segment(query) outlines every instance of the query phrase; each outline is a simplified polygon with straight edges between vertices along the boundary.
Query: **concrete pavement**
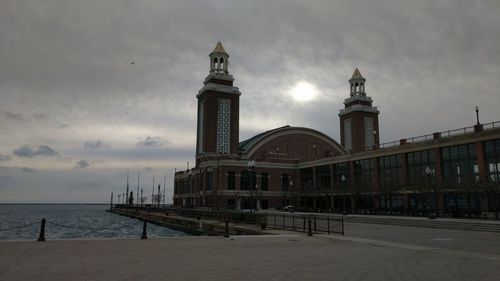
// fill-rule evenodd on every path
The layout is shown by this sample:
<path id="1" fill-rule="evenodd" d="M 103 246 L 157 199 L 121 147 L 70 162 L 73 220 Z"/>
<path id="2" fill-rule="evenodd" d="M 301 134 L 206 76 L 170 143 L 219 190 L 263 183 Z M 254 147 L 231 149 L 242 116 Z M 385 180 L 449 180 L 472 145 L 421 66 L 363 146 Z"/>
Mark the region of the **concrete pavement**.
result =
<path id="1" fill-rule="evenodd" d="M 0 279 L 4 281 L 17 280 L 233 280 L 399 280 L 497 280 L 500 275 L 500 252 L 494 240 L 497 236 L 483 237 L 483 245 L 476 250 L 458 245 L 453 248 L 442 247 L 438 244 L 428 245 L 416 238 L 420 233 L 411 234 L 412 227 L 408 230 L 401 229 L 398 233 L 407 233 L 404 241 L 384 241 L 375 236 L 369 238 L 370 229 L 358 229 L 359 233 L 365 233 L 367 237 L 320 235 L 309 237 L 298 234 L 253 236 L 213 237 L 192 237 L 139 240 L 70 240 L 39 242 L 0 242 Z M 498 251 L 485 251 L 487 243 Z M 444 240 L 448 238 L 442 233 L 435 233 Z M 471 231 L 457 233 L 455 238 Z"/>

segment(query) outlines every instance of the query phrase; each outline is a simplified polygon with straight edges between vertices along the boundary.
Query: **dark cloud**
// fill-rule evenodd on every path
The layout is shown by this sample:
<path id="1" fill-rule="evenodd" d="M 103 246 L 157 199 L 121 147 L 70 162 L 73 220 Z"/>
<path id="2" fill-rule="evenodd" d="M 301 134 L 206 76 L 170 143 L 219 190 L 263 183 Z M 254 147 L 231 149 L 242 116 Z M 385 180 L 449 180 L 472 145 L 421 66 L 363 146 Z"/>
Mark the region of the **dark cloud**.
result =
<path id="1" fill-rule="evenodd" d="M 148 166 L 148 167 L 145 168 L 146 171 L 152 173 L 150 172 L 154 172 L 154 169 L 153 168 Z"/>
<path id="2" fill-rule="evenodd" d="M 68 124 L 62 124 L 58 126 L 59 129 L 63 129 L 68 128 L 71 126 Z"/>
<path id="3" fill-rule="evenodd" d="M 89 165 L 88 161 L 84 160 L 79 160 L 81 161 L 77 161 L 75 164 L 75 167 L 78 168 L 87 168 L 90 164 Z"/>
<path id="4" fill-rule="evenodd" d="M 40 156 L 54 156 L 59 154 L 55 151 L 55 150 L 50 147 L 45 145 L 41 145 L 35 148 L 28 145 L 24 145 L 19 148 L 13 151 L 14 154 L 20 157 L 24 157 L 29 158 Z"/>
<path id="5" fill-rule="evenodd" d="M 27 121 L 22 113 L 17 113 L 9 111 L 2 111 L 0 115 L 7 119 L 17 121 Z"/>
<path id="6" fill-rule="evenodd" d="M 84 148 L 87 149 L 94 149 L 104 148 L 108 148 L 112 147 L 108 144 L 107 144 L 100 140 L 95 140 L 97 141 L 86 141 L 84 144 Z"/>
<path id="7" fill-rule="evenodd" d="M 23 167 L 22 169 L 21 167 L 21 171 L 26 173 L 30 173 L 35 172 L 35 170 L 27 167 Z"/>
<path id="8" fill-rule="evenodd" d="M 171 144 L 171 142 L 160 137 L 155 137 L 147 136 L 144 140 L 140 140 L 137 144 L 137 146 L 144 147 L 162 147 L 162 146 Z"/>
<path id="9" fill-rule="evenodd" d="M 37 120 L 47 120 L 48 118 L 45 114 L 41 113 L 36 113 L 32 114 L 32 117 Z"/>
<path id="10" fill-rule="evenodd" d="M 11 160 L 11 157 L 7 155 L 0 155 L 0 161 L 6 161 Z"/>

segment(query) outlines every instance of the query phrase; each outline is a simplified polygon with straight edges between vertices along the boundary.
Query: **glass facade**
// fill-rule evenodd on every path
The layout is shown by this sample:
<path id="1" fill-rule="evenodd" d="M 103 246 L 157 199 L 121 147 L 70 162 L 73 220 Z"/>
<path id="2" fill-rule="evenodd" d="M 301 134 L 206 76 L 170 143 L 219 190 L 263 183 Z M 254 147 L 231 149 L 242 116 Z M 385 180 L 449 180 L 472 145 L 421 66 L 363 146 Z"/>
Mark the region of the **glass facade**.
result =
<path id="1" fill-rule="evenodd" d="M 400 155 L 390 155 L 392 156 L 379 157 L 379 168 L 380 182 L 382 186 L 387 185 L 399 185 L 399 180 L 401 165 Z"/>
<path id="2" fill-rule="evenodd" d="M 427 180 L 424 172 L 427 166 L 434 171 L 436 166 L 435 157 L 435 150 L 426 150 L 422 151 L 407 153 L 408 185 L 418 185 L 423 184 Z"/>
<path id="3" fill-rule="evenodd" d="M 330 165 L 322 165 L 324 166 L 320 166 L 316 167 L 316 189 L 321 190 L 329 190 L 330 188 L 331 179 L 330 174 Z"/>
<path id="4" fill-rule="evenodd" d="M 300 170 L 301 188 L 302 191 L 311 191 L 313 188 L 313 169 L 311 168 L 304 168 Z"/>
<path id="5" fill-rule="evenodd" d="M 359 187 L 360 188 L 367 188 L 372 187 L 375 181 L 374 169 L 375 167 L 375 158 L 371 158 L 373 159 L 367 159 L 355 161 L 354 163 L 355 185 Z"/>
<path id="6" fill-rule="evenodd" d="M 488 141 L 484 142 L 484 150 L 485 154 L 486 166 L 487 176 L 490 182 L 496 183 L 500 182 L 500 139 L 498 140 Z"/>
<path id="7" fill-rule="evenodd" d="M 335 185 L 339 188 L 343 188 L 343 184 L 347 185 L 345 186 L 347 187 L 350 181 L 350 170 L 349 163 L 345 162 L 343 163 L 338 163 L 334 165 L 334 181 Z M 344 175 L 346 180 L 344 181 L 346 182 L 342 182 L 342 175 Z"/>
<path id="8" fill-rule="evenodd" d="M 446 147 L 441 149 L 443 178 L 448 182 L 457 183 L 461 183 L 468 180 L 472 179 L 479 180 L 479 171 L 477 163 L 476 150 L 476 144 L 474 143 L 472 144 L 461 145 Z"/>

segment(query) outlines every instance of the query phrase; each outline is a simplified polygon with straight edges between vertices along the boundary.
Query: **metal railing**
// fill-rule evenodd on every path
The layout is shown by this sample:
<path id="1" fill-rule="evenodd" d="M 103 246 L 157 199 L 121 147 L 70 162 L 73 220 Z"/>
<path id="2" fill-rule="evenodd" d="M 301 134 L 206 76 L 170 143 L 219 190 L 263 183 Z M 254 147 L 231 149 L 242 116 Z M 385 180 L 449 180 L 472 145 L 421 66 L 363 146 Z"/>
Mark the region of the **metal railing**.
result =
<path id="1" fill-rule="evenodd" d="M 124 205 L 116 205 L 115 208 L 122 209 L 127 209 L 140 210 L 154 212 L 160 212 L 164 213 L 168 215 L 175 215 L 185 217 L 201 219 L 201 218 L 222 221 L 228 220 L 229 222 L 240 223 L 252 224 L 256 224 L 260 223 L 264 219 L 260 218 L 265 215 L 264 214 L 248 212 L 244 212 L 232 210 L 214 210 L 192 209 L 181 208 L 167 207 L 143 207 Z"/>
<path id="2" fill-rule="evenodd" d="M 344 235 L 344 224 L 343 217 L 320 216 L 316 215 L 276 214 L 267 214 L 267 223 L 266 227 L 270 229 L 285 230 L 308 233 L 309 234 L 316 233 L 339 234 Z"/>
<path id="3" fill-rule="evenodd" d="M 440 138 L 445 138 L 474 133 L 476 124 L 475 126 L 470 126 L 446 131 L 438 132 Z M 403 139 L 407 144 L 414 143 L 418 143 L 433 140 L 434 138 L 434 134 L 428 134 L 424 135 Z M 375 147 L 371 146 L 364 147 L 367 150 L 380 149 L 387 148 L 396 147 L 401 145 L 401 140 L 397 140 L 395 141 L 391 141 L 382 143 Z M 481 124 L 483 131 L 491 130 L 500 128 L 500 121 L 496 121 L 488 123 Z"/>

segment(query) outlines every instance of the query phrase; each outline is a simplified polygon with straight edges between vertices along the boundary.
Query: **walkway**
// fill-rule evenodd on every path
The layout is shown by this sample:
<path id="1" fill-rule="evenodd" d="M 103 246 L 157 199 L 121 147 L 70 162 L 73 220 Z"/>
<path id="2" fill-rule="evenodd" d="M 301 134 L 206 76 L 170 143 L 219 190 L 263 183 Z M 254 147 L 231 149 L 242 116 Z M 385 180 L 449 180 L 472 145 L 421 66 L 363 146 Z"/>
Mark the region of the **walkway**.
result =
<path id="1" fill-rule="evenodd" d="M 414 227 L 406 227 L 348 223 L 345 230 L 352 236 L 327 235 L 323 234 L 310 237 L 294 233 L 284 233 L 277 235 L 218 237 L 194 237 L 135 240 L 84 240 L 33 242 L 0 242 L 0 276 L 3 281 L 18 280 L 235 280 L 284 280 L 288 281 L 301 280 L 460 280 L 497 280 L 500 275 L 500 234 L 495 233 L 421 228 L 416 232 Z"/>

